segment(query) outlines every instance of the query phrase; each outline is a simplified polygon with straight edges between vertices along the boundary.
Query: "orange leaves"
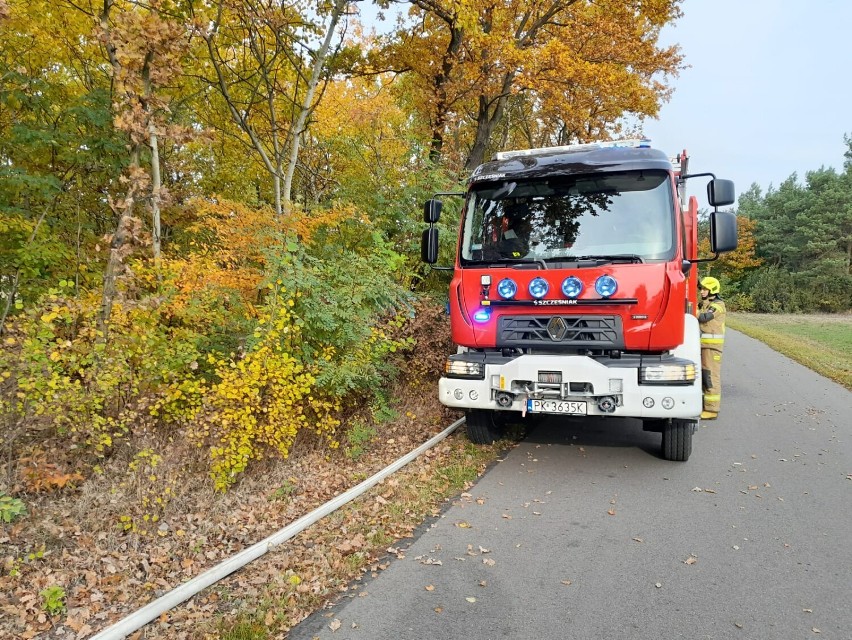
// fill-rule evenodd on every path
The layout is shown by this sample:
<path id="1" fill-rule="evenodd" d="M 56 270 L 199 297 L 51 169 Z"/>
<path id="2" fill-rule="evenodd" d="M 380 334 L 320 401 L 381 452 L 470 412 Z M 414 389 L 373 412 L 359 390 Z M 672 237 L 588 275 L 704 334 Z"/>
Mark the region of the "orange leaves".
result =
<path id="1" fill-rule="evenodd" d="M 711 264 L 712 273 L 725 276 L 734 281 L 742 279 L 745 271 L 755 268 L 763 264 L 763 260 L 756 255 L 756 239 L 755 234 L 757 223 L 754 219 L 744 216 L 738 216 L 737 222 L 738 226 L 738 248 L 734 251 L 720 255 L 719 260 Z M 703 236 L 699 243 L 699 256 L 705 256 L 710 255 L 710 248 L 708 236 Z"/>
<path id="2" fill-rule="evenodd" d="M 47 461 L 47 453 L 39 451 L 18 460 L 22 464 L 21 476 L 28 491 L 37 492 L 48 492 L 60 490 L 78 485 L 84 481 L 84 477 L 77 472 L 66 473 L 58 464 Z"/>
<path id="3" fill-rule="evenodd" d="M 682 62 L 677 47 L 658 48 L 659 28 L 680 15 L 675 0 L 660 0 L 639 5 L 614 0 L 586 3 L 557 0 L 541 3 L 528 0 L 515 0 L 495 5 L 467 2 L 414 3 L 428 19 L 422 22 L 423 30 L 397 54 L 414 72 L 423 100 L 418 106 L 440 130 L 432 131 L 436 141 L 451 133 L 455 142 L 463 144 L 475 137 L 477 144 L 488 144 L 508 106 L 513 107 L 513 121 L 506 144 L 519 147 L 605 136 L 625 114 L 654 115 L 666 94 L 665 77 L 676 75 Z M 475 146 L 469 166 L 480 161 Z"/>

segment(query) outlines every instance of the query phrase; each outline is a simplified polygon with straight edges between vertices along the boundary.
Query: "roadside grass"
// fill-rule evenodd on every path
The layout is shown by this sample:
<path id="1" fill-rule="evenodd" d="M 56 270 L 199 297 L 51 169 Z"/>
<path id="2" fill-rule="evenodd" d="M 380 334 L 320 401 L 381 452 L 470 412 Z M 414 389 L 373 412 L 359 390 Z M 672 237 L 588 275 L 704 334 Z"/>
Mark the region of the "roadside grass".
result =
<path id="1" fill-rule="evenodd" d="M 737 312 L 728 314 L 727 325 L 766 344 L 770 347 L 818 373 L 852 390 L 852 314 L 805 314 L 801 315 L 785 314 L 758 314 Z"/>

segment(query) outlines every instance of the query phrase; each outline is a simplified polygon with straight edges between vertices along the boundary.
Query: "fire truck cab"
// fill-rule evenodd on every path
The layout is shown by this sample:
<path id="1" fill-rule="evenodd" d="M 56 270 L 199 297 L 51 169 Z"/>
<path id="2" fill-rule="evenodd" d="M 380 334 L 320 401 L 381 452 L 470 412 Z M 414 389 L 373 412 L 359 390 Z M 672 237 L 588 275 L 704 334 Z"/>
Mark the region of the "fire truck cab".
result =
<path id="1" fill-rule="evenodd" d="M 500 437 L 506 421 L 530 415 L 631 417 L 642 420 L 644 429 L 662 432 L 662 456 L 668 460 L 688 460 L 702 405 L 699 327 L 696 316 L 698 221 L 697 199 L 685 197 L 685 180 L 706 175 L 710 217 L 710 245 L 714 256 L 737 247 L 736 215 L 716 209 L 734 203 L 733 183 L 708 174 L 688 174 L 686 152 L 672 160 L 644 139 L 503 152 L 474 170 L 464 195 L 449 302 L 451 329 L 458 352 L 449 356 L 438 388 L 441 403 L 466 411 L 467 434 L 475 443 L 489 443 Z M 421 258 L 427 263 L 436 263 L 441 202 L 435 197 L 425 203 Z"/>

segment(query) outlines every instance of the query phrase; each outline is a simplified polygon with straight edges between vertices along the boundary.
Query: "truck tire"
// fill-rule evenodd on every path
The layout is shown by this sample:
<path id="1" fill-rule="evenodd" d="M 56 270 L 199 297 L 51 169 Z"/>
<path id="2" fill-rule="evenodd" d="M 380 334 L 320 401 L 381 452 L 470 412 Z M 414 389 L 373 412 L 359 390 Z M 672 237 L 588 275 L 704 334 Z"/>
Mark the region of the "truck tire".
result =
<path id="1" fill-rule="evenodd" d="M 691 454 L 693 433 L 697 422 L 688 420 L 672 419 L 669 423 L 665 425 L 662 431 L 662 456 L 665 460 L 676 461 L 687 461 Z"/>
<path id="2" fill-rule="evenodd" d="M 504 430 L 503 425 L 503 421 L 495 419 L 495 411 L 474 409 L 468 411 L 466 415 L 466 432 L 469 440 L 475 444 L 487 445 L 493 443 L 501 438 Z"/>

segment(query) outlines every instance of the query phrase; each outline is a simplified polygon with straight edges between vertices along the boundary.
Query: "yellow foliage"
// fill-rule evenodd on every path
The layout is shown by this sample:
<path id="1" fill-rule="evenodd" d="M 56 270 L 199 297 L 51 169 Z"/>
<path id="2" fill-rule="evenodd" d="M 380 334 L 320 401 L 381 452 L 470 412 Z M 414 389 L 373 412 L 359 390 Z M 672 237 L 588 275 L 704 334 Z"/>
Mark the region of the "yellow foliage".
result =
<path id="1" fill-rule="evenodd" d="M 293 321 L 286 304 L 279 307 L 269 305 L 274 311 L 259 320 L 258 341 L 242 359 L 214 359 L 216 375 L 219 381 L 213 385 L 207 397 L 208 411 L 203 424 L 197 425 L 193 435 L 199 443 L 212 438 L 211 452 L 212 462 L 211 470 L 217 490 L 226 490 L 246 468 L 251 460 L 260 459 L 272 451 L 286 458 L 298 433 L 308 429 L 325 438 L 332 446 L 336 446 L 333 436 L 339 422 L 335 416 L 340 408 L 338 401 L 324 397 L 316 388 L 316 379 L 308 369 L 297 361 L 290 353 L 300 344 L 299 328 Z"/>

